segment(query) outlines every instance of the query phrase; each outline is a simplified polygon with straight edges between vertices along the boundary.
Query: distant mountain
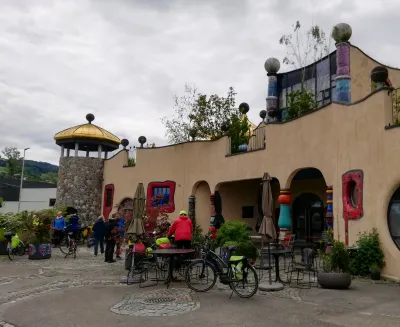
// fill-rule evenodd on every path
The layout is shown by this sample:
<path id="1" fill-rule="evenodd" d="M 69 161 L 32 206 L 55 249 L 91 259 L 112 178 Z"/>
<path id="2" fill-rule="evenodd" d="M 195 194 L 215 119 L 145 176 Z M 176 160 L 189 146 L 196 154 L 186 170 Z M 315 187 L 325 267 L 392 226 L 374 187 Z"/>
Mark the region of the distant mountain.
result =
<path id="1" fill-rule="evenodd" d="M 58 173 L 58 166 L 46 162 L 42 162 L 30 160 L 26 160 L 25 163 L 25 167 L 29 170 L 31 174 L 39 174 L 39 175 L 47 173 Z M 0 159 L 0 167 L 6 167 L 6 165 L 7 161 L 3 159 Z"/>

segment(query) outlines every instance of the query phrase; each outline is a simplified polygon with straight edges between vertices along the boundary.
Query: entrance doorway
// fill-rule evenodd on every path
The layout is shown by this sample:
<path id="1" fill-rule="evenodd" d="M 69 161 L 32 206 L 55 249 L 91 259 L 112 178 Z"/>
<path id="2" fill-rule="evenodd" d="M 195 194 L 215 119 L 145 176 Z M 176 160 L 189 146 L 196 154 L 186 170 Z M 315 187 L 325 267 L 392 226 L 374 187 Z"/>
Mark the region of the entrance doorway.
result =
<path id="1" fill-rule="evenodd" d="M 303 240 L 309 242 L 320 238 L 322 233 L 324 229 L 324 208 L 322 200 L 316 195 L 312 193 L 303 194 L 296 199 L 293 205 L 293 232 L 296 236 L 296 240 Z"/>

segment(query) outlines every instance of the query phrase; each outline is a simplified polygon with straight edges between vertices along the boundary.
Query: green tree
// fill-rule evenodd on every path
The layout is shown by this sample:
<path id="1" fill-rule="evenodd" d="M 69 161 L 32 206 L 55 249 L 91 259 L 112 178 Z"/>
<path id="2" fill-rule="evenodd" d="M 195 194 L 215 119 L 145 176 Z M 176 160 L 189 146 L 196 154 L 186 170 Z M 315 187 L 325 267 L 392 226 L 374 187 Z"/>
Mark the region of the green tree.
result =
<path id="1" fill-rule="evenodd" d="M 215 140 L 222 136 L 221 125 L 225 122 L 231 120 L 233 115 L 240 115 L 238 108 L 235 108 L 235 98 L 236 94 L 233 87 L 230 87 L 226 97 L 221 97 L 215 94 L 210 96 L 198 93 L 195 87 L 191 87 L 185 84 L 185 94 L 181 97 L 175 96 L 175 114 L 172 118 L 164 117 L 162 121 L 166 128 L 166 136 L 171 144 L 190 141 L 190 131 L 195 130 L 197 139 L 208 139 Z"/>
<path id="2" fill-rule="evenodd" d="M 5 147 L 2 151 L 3 154 L 7 161 L 6 167 L 7 175 L 8 176 L 13 178 L 16 174 L 20 173 L 21 161 L 20 153 L 16 147 Z"/>
<path id="3" fill-rule="evenodd" d="M 231 153 L 239 152 L 239 146 L 243 144 L 248 144 L 249 138 L 250 123 L 245 115 L 242 119 L 238 114 L 233 114 L 229 122 L 229 129 L 227 134 L 231 139 Z"/>

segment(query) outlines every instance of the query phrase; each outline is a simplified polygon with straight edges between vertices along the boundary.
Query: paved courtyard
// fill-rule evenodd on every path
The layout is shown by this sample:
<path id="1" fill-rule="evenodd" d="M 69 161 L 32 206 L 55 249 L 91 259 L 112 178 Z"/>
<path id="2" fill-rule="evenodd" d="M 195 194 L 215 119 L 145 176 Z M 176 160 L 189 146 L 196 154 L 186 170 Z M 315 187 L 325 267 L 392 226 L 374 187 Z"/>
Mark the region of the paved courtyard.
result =
<path id="1" fill-rule="evenodd" d="M 234 295 L 229 299 L 230 291 L 221 285 L 207 293 L 193 293 L 186 288 L 184 283 L 173 283 L 168 291 L 162 283 L 157 286 L 142 289 L 135 285 L 120 284 L 121 277 L 126 275 L 122 261 L 112 264 L 105 264 L 102 257 L 94 257 L 87 248 L 81 247 L 77 259 L 62 257 L 58 250 L 54 250 L 52 259 L 43 261 L 30 261 L 24 256 L 11 263 L 6 257 L 0 257 L 0 327 L 17 327 L 96 326 L 189 326 L 193 327 L 224 326 L 234 327 L 239 326 L 320 326 L 324 327 L 333 326 L 400 326 L 400 289 L 398 284 L 388 283 L 375 284 L 370 281 L 354 280 L 351 289 L 347 291 L 333 291 L 316 288 L 302 290 L 285 287 L 283 291 L 273 293 L 261 292 L 249 300 L 241 299 Z"/>

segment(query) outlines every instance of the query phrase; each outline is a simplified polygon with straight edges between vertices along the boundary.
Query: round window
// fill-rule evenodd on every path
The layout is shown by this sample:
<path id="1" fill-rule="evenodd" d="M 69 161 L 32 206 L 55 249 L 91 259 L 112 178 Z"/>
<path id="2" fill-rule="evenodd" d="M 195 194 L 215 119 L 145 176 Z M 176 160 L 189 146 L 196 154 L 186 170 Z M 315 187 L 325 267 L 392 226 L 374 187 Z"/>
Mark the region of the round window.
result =
<path id="1" fill-rule="evenodd" d="M 394 242 L 399 249 L 400 249 L 400 186 L 395 192 L 392 197 L 389 203 L 387 216 L 388 222 L 388 226 L 390 234 Z"/>

